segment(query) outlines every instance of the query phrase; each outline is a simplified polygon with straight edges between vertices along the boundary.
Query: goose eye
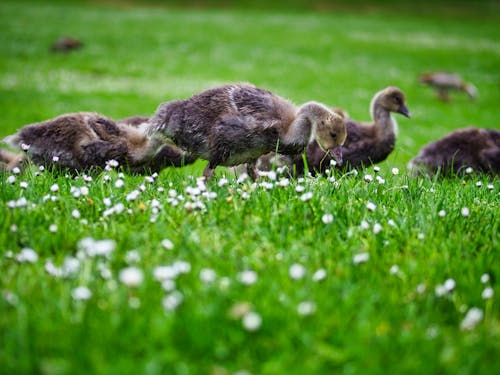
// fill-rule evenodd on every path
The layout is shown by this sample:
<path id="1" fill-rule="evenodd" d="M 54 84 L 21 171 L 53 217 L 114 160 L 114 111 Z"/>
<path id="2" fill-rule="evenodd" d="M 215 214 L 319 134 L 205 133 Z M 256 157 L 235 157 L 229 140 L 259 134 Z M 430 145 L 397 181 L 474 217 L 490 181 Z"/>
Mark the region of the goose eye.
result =
<path id="1" fill-rule="evenodd" d="M 337 133 L 335 132 L 330 132 L 330 136 L 334 139 L 337 137 Z"/>

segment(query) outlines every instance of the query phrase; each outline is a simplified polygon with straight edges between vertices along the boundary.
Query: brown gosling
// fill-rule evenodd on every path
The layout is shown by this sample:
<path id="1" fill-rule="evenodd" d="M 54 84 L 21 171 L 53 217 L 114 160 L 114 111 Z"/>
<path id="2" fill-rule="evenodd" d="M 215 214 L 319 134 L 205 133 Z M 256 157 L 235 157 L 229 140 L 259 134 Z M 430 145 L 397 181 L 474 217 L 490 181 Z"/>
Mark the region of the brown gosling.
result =
<path id="1" fill-rule="evenodd" d="M 434 175 L 439 173 L 445 176 L 474 172 L 477 173 L 500 174 L 500 131 L 470 127 L 453 131 L 437 141 L 432 142 L 423 147 L 415 158 L 410 161 L 408 168 L 413 175 Z"/>
<path id="2" fill-rule="evenodd" d="M 178 146 L 189 153 L 192 157 L 205 159 L 209 162 L 203 174 L 206 179 L 211 178 L 217 165 L 232 166 L 247 163 L 250 176 L 256 177 L 255 163 L 258 157 L 272 151 L 292 155 L 302 152 L 313 138 L 317 141 L 319 147 L 332 153 L 341 161 L 340 146 L 344 143 L 346 136 L 346 128 L 343 118 L 318 102 L 308 102 L 298 107 L 277 95 L 249 84 L 242 83 L 225 85 L 206 90 L 185 100 L 177 100 L 161 104 L 149 123 L 149 134 L 161 133 L 172 140 Z"/>
<path id="3" fill-rule="evenodd" d="M 16 133 L 3 140 L 11 146 L 24 150 L 28 158 L 36 164 L 68 169 L 72 171 L 84 171 L 104 168 L 109 160 L 115 160 L 129 169 L 133 172 L 143 173 L 150 169 L 157 169 L 171 164 L 181 163 L 179 154 L 170 155 L 170 149 L 161 149 L 165 141 L 157 137 L 149 138 L 139 126 L 132 126 L 125 123 L 117 123 L 106 117 L 96 113 L 81 112 L 62 115 L 42 122 L 24 126 Z M 168 157 L 174 158 L 170 164 Z"/>
<path id="4" fill-rule="evenodd" d="M 442 72 L 433 72 L 429 73 L 422 73 L 419 79 L 421 83 L 428 85 L 434 88 L 436 91 L 438 98 L 444 101 L 450 101 L 450 92 L 453 91 L 465 92 L 469 97 L 472 100 L 476 99 L 478 94 L 477 88 L 471 83 L 466 82 L 457 74 Z"/>
<path id="5" fill-rule="evenodd" d="M 348 170 L 354 168 L 358 169 L 384 161 L 393 150 L 398 130 L 397 123 L 390 113 L 398 113 L 410 118 L 410 113 L 406 104 L 405 94 L 397 87 L 389 86 L 375 94 L 370 105 L 370 111 L 373 122 L 367 123 L 359 122 L 349 118 L 346 111 L 338 109 L 333 109 L 346 119 L 347 137 L 342 147 L 343 164 L 339 164 L 330 154 L 326 154 L 314 139 L 308 146 L 306 152 L 306 159 L 308 168 L 311 174 L 323 173 L 335 164 L 338 169 Z M 295 155 L 289 163 L 289 167 L 297 175 L 303 175 L 305 168 L 303 155 Z M 269 166 L 270 163 L 259 159 L 261 165 Z"/>

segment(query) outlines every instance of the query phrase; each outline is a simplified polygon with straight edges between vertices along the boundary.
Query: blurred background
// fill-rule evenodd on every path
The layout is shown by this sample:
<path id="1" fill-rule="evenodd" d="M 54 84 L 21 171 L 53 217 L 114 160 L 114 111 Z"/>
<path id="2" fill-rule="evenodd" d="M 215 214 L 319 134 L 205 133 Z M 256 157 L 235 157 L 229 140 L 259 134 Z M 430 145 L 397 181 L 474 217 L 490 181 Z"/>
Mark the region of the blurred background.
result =
<path id="1" fill-rule="evenodd" d="M 454 129 L 471 125 L 499 129 L 498 106 L 500 99 L 500 6 L 498 1 L 312 1 L 300 0 L 278 1 L 204 1 L 158 0 L 136 1 L 117 0 L 103 1 L 5 1 L 0 3 L 0 106 L 3 116 L 0 136 L 7 135 L 23 125 L 44 120 L 63 113 L 81 111 L 96 111 L 113 118 L 152 114 L 160 102 L 187 97 L 206 88 L 226 82 L 247 81 L 268 89 L 297 103 L 314 100 L 345 109 L 355 120 L 370 121 L 369 105 L 374 93 L 389 85 L 396 85 L 405 92 L 413 119 L 397 118 L 400 130 L 395 152 L 390 157 L 390 164 L 404 166 L 422 145 Z M 475 85 L 480 95 L 473 101 L 464 92 L 451 92 L 449 101 L 440 100 L 435 91 L 419 82 L 422 72 L 450 71 Z M 77 48 L 56 46 L 65 36 L 76 40 Z"/>

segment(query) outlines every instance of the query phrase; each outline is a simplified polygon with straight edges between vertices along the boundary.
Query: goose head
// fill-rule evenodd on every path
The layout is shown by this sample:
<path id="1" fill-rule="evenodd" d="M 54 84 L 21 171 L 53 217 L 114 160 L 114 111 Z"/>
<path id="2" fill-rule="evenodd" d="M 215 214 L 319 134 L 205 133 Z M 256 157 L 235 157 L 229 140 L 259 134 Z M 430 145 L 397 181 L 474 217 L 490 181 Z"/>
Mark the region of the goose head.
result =
<path id="1" fill-rule="evenodd" d="M 316 104 L 309 118 L 313 125 L 313 133 L 312 135 L 322 150 L 330 154 L 333 159 L 340 165 L 342 164 L 342 146 L 347 138 L 346 120 L 342 115 L 320 104 Z"/>
<path id="2" fill-rule="evenodd" d="M 393 112 L 401 114 L 409 118 L 411 117 L 409 110 L 406 104 L 405 94 L 399 88 L 392 86 L 390 86 L 379 92 L 378 95 L 376 95 L 372 104 L 372 115 L 373 113 L 373 106 L 378 105 L 390 112 Z"/>

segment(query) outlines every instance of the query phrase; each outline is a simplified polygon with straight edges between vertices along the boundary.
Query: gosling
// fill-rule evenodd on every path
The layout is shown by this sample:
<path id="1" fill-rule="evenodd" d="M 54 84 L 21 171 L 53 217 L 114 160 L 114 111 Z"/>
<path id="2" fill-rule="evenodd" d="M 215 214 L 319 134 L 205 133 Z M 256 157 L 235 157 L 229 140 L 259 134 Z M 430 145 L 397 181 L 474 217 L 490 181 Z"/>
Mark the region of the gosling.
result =
<path id="1" fill-rule="evenodd" d="M 209 162 L 203 174 L 207 180 L 212 177 L 217 166 L 233 166 L 246 163 L 251 176 L 256 177 L 255 163 L 258 157 L 272 151 L 289 155 L 294 155 L 303 151 L 310 141 L 316 140 L 319 147 L 331 153 L 341 163 L 341 154 L 340 147 L 346 139 L 346 127 L 343 118 L 329 109 L 325 105 L 315 102 L 308 102 L 298 107 L 277 95 L 249 84 L 243 83 L 223 85 L 201 92 L 188 99 L 161 103 L 149 123 L 149 134 L 161 133 L 172 140 L 178 146 L 189 153 L 192 157 L 205 159 Z"/>

